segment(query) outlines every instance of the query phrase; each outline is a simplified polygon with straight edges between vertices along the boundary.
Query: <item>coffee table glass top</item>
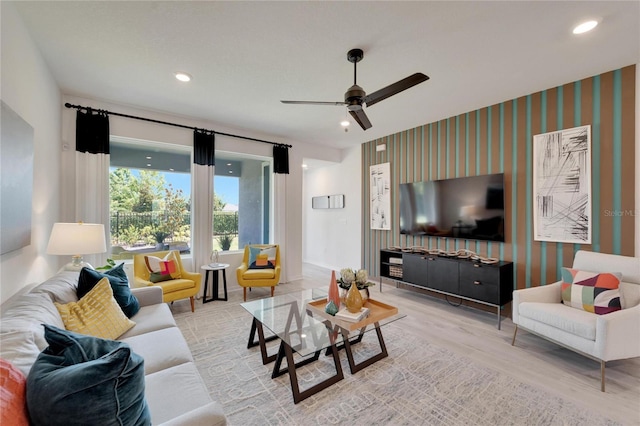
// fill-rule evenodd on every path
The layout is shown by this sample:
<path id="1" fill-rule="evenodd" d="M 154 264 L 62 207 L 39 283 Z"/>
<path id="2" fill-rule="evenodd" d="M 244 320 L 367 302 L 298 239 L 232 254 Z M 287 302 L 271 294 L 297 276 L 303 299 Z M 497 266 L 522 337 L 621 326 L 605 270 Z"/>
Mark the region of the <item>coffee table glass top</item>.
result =
<path id="1" fill-rule="evenodd" d="M 343 337 L 339 330 L 340 321 L 333 321 L 329 315 L 321 316 L 309 309 L 308 303 L 321 300 L 327 298 L 327 290 L 323 288 L 315 288 L 296 292 L 278 295 L 271 297 L 243 303 L 241 306 L 256 318 L 261 324 L 291 347 L 302 356 L 309 355 L 343 341 Z M 379 320 L 378 324 L 382 326 L 407 316 L 403 314 L 397 314 Z M 367 332 L 375 329 L 373 325 L 366 327 Z M 358 330 L 351 333 L 359 333 Z"/>

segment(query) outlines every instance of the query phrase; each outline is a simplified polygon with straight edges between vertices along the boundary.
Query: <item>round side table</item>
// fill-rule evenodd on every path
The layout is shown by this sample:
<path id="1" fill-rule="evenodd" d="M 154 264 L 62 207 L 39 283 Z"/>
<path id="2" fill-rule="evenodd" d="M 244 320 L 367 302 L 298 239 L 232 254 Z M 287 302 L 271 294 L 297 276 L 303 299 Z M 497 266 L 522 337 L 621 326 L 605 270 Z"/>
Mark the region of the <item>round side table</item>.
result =
<path id="1" fill-rule="evenodd" d="M 203 296 L 203 303 L 219 300 L 228 301 L 227 290 L 226 269 L 231 265 L 222 263 L 211 263 L 200 267 L 204 270 L 205 278 L 205 282 Z M 224 298 L 219 297 L 219 271 L 222 271 L 224 291 Z M 209 279 L 209 273 L 213 274 L 212 296 L 207 300 L 207 295 Z"/>

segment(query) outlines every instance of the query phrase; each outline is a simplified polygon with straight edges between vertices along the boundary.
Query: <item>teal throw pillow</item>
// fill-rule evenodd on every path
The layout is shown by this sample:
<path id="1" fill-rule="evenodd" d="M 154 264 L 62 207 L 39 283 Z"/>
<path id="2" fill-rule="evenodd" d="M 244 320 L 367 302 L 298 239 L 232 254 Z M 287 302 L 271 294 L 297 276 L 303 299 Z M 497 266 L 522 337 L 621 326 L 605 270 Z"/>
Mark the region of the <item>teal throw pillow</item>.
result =
<path id="1" fill-rule="evenodd" d="M 105 277 L 109 280 L 113 293 L 115 299 L 125 315 L 129 318 L 133 317 L 140 309 L 139 301 L 131 292 L 129 285 L 128 279 L 124 270 L 124 263 L 123 263 L 103 273 L 97 271 L 89 268 L 83 267 L 80 273 L 77 290 L 77 296 L 79 300 L 86 295 L 101 279 Z"/>
<path id="2" fill-rule="evenodd" d="M 30 370 L 27 380 L 27 407 L 32 425 L 62 426 L 85 425 L 117 426 L 126 425 L 150 425 L 151 421 L 149 409 L 145 397 L 144 359 L 133 352 L 127 343 L 92 337 L 57 328 L 45 324 L 45 338 L 49 345 L 38 357 Z"/>

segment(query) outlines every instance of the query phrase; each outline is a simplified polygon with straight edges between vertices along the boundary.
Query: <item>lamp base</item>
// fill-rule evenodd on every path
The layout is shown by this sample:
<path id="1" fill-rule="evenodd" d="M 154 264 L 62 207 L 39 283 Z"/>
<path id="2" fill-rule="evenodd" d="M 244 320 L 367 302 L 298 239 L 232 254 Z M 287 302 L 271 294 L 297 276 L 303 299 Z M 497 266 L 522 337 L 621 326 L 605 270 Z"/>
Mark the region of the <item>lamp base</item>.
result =
<path id="1" fill-rule="evenodd" d="M 58 272 L 65 271 L 73 271 L 78 272 L 84 267 L 92 269 L 96 269 L 92 265 L 88 263 L 83 261 L 83 256 L 72 255 L 72 261 L 63 266 Z"/>

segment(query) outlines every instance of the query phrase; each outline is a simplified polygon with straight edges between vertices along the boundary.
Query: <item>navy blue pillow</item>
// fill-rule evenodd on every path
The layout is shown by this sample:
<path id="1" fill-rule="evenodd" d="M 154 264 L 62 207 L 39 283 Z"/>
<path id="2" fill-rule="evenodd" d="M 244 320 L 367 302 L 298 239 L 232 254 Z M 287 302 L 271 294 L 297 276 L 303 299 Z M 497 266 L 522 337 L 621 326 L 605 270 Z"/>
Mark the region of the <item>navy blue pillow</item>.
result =
<path id="1" fill-rule="evenodd" d="M 125 315 L 129 318 L 133 317 L 140 309 L 139 300 L 131 293 L 126 273 L 124 270 L 124 263 L 121 264 L 103 273 L 97 271 L 89 268 L 83 267 L 80 273 L 76 294 L 79 299 L 85 296 L 102 278 L 107 277 L 112 288 L 113 294 L 115 299 Z"/>
<path id="2" fill-rule="evenodd" d="M 133 352 L 127 343 L 97 338 L 45 325 L 45 338 L 49 345 L 38 357 L 31 369 L 27 378 L 27 406 L 31 425 L 151 425 L 151 418 L 145 395 L 144 359 Z"/>

